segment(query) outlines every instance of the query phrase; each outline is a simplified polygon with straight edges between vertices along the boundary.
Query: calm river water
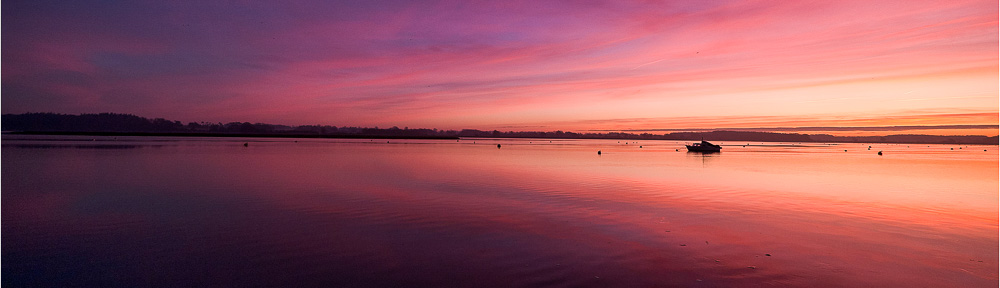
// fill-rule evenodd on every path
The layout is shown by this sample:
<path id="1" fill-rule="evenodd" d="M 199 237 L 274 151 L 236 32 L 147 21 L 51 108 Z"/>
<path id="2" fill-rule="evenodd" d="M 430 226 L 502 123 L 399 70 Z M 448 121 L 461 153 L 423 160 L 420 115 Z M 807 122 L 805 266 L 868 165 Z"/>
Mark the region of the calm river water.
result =
<path id="1" fill-rule="evenodd" d="M 420 140 L 370 140 L 27 136 L 2 135 L 2 285 L 15 287 L 111 286 L 116 287 L 280 286 L 371 287 L 742 287 L 769 286 L 828 287 L 997 287 L 998 277 L 998 146 L 724 142 L 719 154 L 686 153 L 681 141 L 506 139 Z"/>

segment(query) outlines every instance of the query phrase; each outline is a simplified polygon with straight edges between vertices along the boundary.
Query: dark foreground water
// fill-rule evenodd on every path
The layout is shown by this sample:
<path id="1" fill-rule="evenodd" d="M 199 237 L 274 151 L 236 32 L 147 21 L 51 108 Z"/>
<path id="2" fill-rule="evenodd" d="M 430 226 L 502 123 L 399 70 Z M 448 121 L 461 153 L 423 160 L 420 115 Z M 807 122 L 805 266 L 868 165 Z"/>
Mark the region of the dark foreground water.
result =
<path id="1" fill-rule="evenodd" d="M 725 143 L 722 154 L 687 154 L 680 142 L 656 141 L 501 139 L 425 140 L 362 140 L 95 137 L 2 136 L 2 285 L 10 287 L 276 286 L 375 287 L 741 287 L 768 286 L 831 287 L 996 287 L 998 281 L 998 146 L 769 143 Z"/>

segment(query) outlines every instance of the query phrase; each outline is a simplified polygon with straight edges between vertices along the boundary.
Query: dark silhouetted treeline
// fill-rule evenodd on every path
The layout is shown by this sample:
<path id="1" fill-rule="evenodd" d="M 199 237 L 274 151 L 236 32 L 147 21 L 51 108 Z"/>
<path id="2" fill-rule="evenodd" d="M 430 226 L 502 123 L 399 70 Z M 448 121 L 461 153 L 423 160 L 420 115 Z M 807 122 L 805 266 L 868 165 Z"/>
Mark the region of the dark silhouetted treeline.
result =
<path id="1" fill-rule="evenodd" d="M 24 114 L 4 114 L 0 120 L 0 130 L 18 133 L 53 134 L 182 136 L 288 137 L 355 138 L 405 138 L 452 139 L 461 137 L 524 138 L 599 139 L 665 140 L 697 141 L 702 139 L 714 141 L 785 142 L 842 142 L 865 143 L 915 143 L 938 144 L 975 144 L 998 145 L 998 136 L 974 136 L 894 135 L 882 136 L 837 136 L 822 134 L 808 134 L 738 131 L 686 132 L 676 132 L 664 134 L 608 132 L 602 133 L 507 131 L 458 130 L 414 129 L 393 127 L 389 128 L 343 127 L 324 125 L 305 125 L 296 127 L 261 123 L 237 122 L 224 123 L 192 122 L 185 124 L 160 118 L 150 119 L 128 114 L 107 113 L 71 115 L 48 113 L 28 113 Z"/>
<path id="2" fill-rule="evenodd" d="M 154 132 L 184 131 L 185 126 L 178 121 L 171 121 L 160 118 L 148 119 L 128 114 L 107 113 L 72 115 L 45 113 L 27 113 L 18 115 L 4 114 L 0 119 L 3 131 L 86 131 L 119 132 L 147 131 Z"/>

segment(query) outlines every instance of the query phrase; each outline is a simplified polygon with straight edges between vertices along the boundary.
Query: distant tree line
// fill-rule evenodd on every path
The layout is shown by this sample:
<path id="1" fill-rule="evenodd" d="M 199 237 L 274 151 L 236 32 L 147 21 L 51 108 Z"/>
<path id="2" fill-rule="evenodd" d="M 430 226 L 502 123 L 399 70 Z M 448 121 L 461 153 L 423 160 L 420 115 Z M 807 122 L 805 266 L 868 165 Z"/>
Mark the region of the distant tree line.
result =
<path id="1" fill-rule="evenodd" d="M 317 137 L 335 137 L 414 138 L 454 138 L 458 137 L 596 139 L 663 140 L 697 141 L 702 139 L 716 141 L 779 142 L 842 142 L 865 143 L 916 143 L 939 144 L 975 144 L 998 145 L 998 136 L 977 136 L 892 135 L 884 136 L 836 136 L 824 134 L 808 134 L 738 131 L 684 132 L 676 132 L 664 134 L 611 132 L 597 133 L 514 131 L 485 131 L 472 129 L 452 130 L 397 128 L 340 127 L 327 125 L 313 125 L 291 126 L 260 123 L 240 122 L 221 123 L 197 122 L 184 123 L 159 118 L 149 119 L 129 114 L 106 113 L 73 115 L 49 113 L 28 113 L 24 114 L 5 114 L 0 117 L 0 129 L 6 132 L 51 133 L 70 133 L 75 134 L 98 133 L 157 133 L 157 135 L 202 136 Z"/>
<path id="2" fill-rule="evenodd" d="M 184 130 L 184 125 L 178 121 L 171 121 L 161 118 L 149 119 L 127 114 L 108 113 L 92 114 L 71 115 L 48 113 L 28 113 L 19 115 L 5 114 L 0 117 L 0 125 L 4 131 L 99 131 L 116 132 L 149 131 L 163 132 Z"/>

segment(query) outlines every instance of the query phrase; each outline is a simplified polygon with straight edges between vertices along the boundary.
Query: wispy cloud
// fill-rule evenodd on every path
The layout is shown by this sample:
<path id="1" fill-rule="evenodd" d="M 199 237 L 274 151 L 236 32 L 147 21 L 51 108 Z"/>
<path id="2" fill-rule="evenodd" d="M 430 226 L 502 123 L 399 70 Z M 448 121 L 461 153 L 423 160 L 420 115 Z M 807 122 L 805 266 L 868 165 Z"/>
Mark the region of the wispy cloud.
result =
<path id="1" fill-rule="evenodd" d="M 979 130 L 984 129 L 998 129 L 1000 126 L 996 125 L 924 125 L 922 126 L 865 126 L 843 127 L 830 126 L 822 127 L 772 127 L 750 128 L 713 128 L 709 129 L 705 128 L 689 128 L 643 129 L 617 130 L 590 130 L 593 131 L 600 131 L 607 132 L 612 131 L 635 132 L 667 132 L 690 131 L 752 131 L 771 132 L 786 131 L 799 132 L 822 131 L 898 131 L 921 130 L 960 130 L 975 129 Z"/>
<path id="2" fill-rule="evenodd" d="M 876 116 L 858 115 L 819 115 L 797 116 L 712 116 L 602 119 L 554 122 L 546 123 L 548 127 L 598 127 L 594 129 L 582 129 L 590 131 L 616 131 L 649 132 L 732 130 L 765 131 L 878 131 L 984 129 L 997 130 L 1000 126 L 1000 114 L 989 112 L 933 109 L 907 111 L 896 114 L 885 114 Z"/>
<path id="3" fill-rule="evenodd" d="M 579 126 L 588 119 L 659 119 L 663 117 L 698 119 L 697 115 L 731 116 L 749 121 L 767 115 L 821 122 L 828 115 L 870 115 L 895 114 L 922 109 L 973 109 L 997 113 L 998 14 L 993 1 L 873 1 L 791 2 L 759 1 L 614 1 L 585 3 L 544 1 L 370 1 L 352 2 L 303 0 L 280 3 L 154 2 L 96 3 L 73 1 L 5 2 L 2 27 L 4 113 L 47 111 L 69 113 L 114 111 L 194 121 L 261 121 L 294 124 L 368 125 L 453 128 L 486 128 L 506 125 L 547 126 L 557 129 L 604 129 Z M 654 120 L 633 127 L 665 127 Z M 949 125 L 947 118 L 938 117 L 932 125 Z"/>

